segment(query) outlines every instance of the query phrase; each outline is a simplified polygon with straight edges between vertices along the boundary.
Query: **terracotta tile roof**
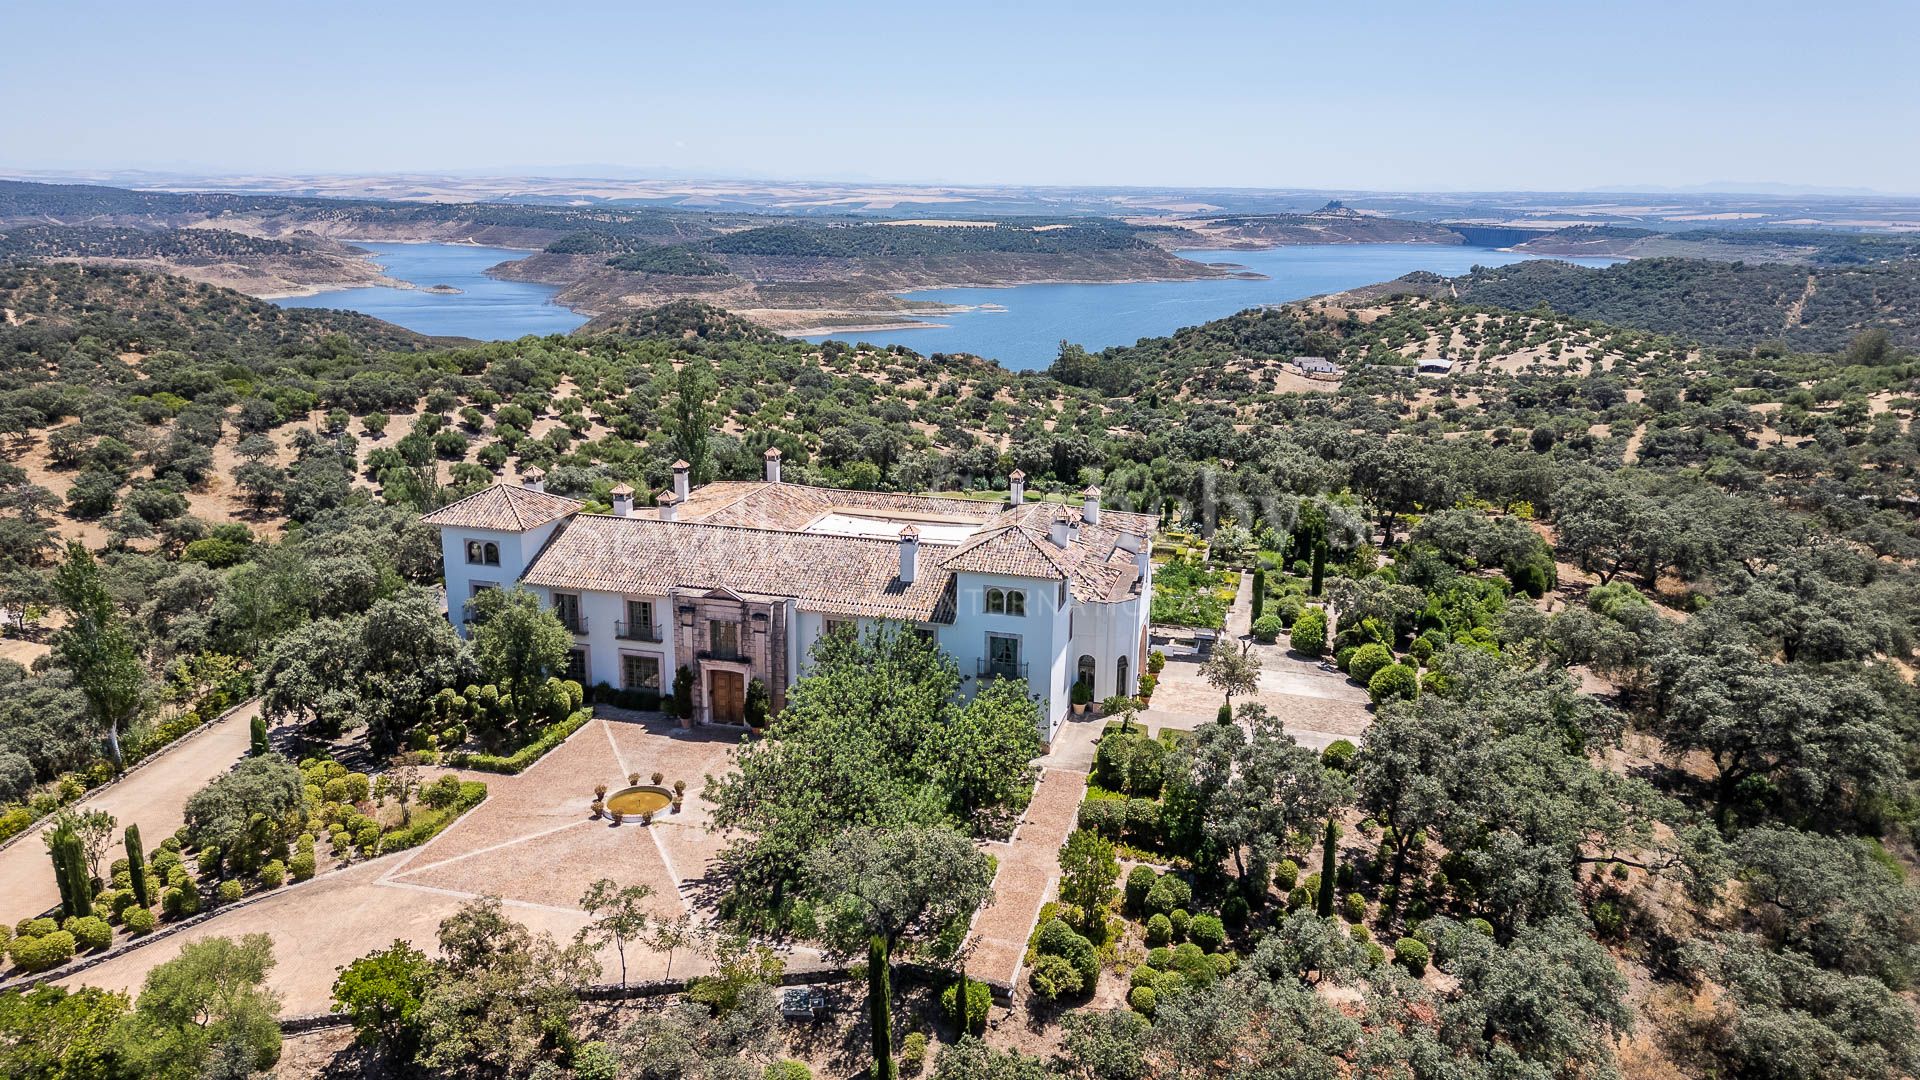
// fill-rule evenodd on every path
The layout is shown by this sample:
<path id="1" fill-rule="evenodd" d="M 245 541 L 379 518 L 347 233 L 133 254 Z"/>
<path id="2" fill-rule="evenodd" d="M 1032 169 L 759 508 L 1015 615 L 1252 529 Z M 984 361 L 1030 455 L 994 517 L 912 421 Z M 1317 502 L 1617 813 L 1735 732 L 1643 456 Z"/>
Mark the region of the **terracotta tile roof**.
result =
<path id="1" fill-rule="evenodd" d="M 544 548 L 521 579 L 527 584 L 544 588 L 596 590 L 660 595 L 674 589 L 728 588 L 743 594 L 793 598 L 804 609 L 822 613 L 926 621 L 952 621 L 952 575 L 925 558 L 913 584 L 898 581 L 900 543 L 896 540 L 810 534 L 693 522 L 581 514 L 571 519 Z"/>
<path id="2" fill-rule="evenodd" d="M 578 511 L 583 503 L 560 495 L 537 491 L 519 485 L 496 484 L 423 516 L 422 521 L 430 525 L 488 529 L 504 531 L 523 531 L 543 525 Z"/>
<path id="3" fill-rule="evenodd" d="M 1139 581 L 1134 554 L 1118 544 L 1121 533 L 1104 527 L 1082 524 L 1064 549 L 1053 543 L 1049 534 L 1023 525 L 1007 525 L 981 532 L 957 548 L 941 562 L 948 571 L 1000 574 L 1067 581 L 1074 598 L 1087 603 L 1118 603 L 1138 594 Z"/>
<path id="4" fill-rule="evenodd" d="M 920 517 L 949 518 L 985 524 L 1000 510 L 1000 504 L 973 500 L 827 488 L 800 484 L 738 481 L 711 483 L 691 491 L 688 503 L 680 509 L 679 520 L 778 529 L 801 529 L 825 513 L 836 510 L 860 510 Z"/>

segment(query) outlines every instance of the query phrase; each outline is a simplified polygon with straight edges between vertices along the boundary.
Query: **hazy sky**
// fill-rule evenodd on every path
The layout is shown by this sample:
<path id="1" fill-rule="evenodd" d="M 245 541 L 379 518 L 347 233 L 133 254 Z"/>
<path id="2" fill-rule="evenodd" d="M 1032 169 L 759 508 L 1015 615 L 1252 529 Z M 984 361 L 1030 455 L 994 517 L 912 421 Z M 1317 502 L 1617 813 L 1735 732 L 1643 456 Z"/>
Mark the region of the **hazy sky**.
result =
<path id="1" fill-rule="evenodd" d="M 1920 192 L 1920 0 L 1582 2 L 1102 3 L 600 3 L 86 2 L 82 0 L 0 0 L 8 56 L 0 68 L 0 169 L 169 168 L 229 172 L 520 170 L 588 162 L 734 175 L 1060 184 L 1539 190 L 1751 180 Z"/>

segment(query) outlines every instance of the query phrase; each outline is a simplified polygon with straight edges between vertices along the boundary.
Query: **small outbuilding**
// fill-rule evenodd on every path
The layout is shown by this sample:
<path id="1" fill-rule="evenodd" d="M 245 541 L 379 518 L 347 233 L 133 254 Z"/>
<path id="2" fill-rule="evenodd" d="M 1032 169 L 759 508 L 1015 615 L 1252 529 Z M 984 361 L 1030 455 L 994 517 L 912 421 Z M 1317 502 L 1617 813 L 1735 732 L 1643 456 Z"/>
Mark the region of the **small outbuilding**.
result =
<path id="1" fill-rule="evenodd" d="M 1292 361 L 1293 365 L 1303 374 L 1310 376 L 1325 376 L 1338 377 L 1344 374 L 1343 368 L 1326 357 L 1312 356 L 1295 356 Z"/>
<path id="2" fill-rule="evenodd" d="M 1417 361 L 1416 368 L 1417 373 L 1421 375 L 1428 375 L 1445 376 L 1450 374 L 1454 366 L 1454 361 L 1442 358 L 1423 358 Z"/>

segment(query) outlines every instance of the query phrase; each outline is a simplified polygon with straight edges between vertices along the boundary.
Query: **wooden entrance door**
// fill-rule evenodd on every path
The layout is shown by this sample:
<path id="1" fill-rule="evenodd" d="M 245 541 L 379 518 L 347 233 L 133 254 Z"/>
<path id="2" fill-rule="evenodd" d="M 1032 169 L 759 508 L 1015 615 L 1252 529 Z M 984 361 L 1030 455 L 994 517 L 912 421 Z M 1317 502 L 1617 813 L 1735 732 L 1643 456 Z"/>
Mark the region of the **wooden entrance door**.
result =
<path id="1" fill-rule="evenodd" d="M 710 674 L 710 721 L 715 723 L 740 724 L 744 722 L 744 678 L 739 672 L 715 671 Z"/>

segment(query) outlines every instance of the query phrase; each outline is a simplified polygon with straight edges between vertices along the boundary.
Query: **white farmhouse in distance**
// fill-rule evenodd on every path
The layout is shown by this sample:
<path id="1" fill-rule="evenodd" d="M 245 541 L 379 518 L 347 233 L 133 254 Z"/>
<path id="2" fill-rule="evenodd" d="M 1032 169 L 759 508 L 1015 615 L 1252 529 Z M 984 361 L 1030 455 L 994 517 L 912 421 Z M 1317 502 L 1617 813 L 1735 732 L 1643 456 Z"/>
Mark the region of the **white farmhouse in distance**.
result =
<path id="1" fill-rule="evenodd" d="M 765 480 L 691 485 L 687 464 L 675 463 L 675 486 L 651 508 L 636 509 L 631 487 L 615 487 L 612 514 L 583 514 L 580 502 L 544 491 L 541 470 L 528 469 L 519 485 L 497 484 L 424 516 L 441 534 L 450 617 L 465 635 L 464 602 L 480 590 L 522 584 L 542 597 L 575 637 L 570 676 L 588 685 L 670 693 L 679 667 L 693 673 L 694 723 L 741 723 L 747 682 L 762 679 L 776 713 L 803 672 L 814 640 L 834 626 L 894 620 L 919 628 L 957 661 L 965 686 L 998 677 L 1022 679 L 1042 707 L 1049 742 L 1067 713 L 1073 684 L 1084 681 L 1095 699 L 1133 693 L 1145 659 L 1151 588 L 1152 516 L 1102 510 L 1097 489 L 1087 489 L 1081 508 L 1023 500 L 1024 475 L 1012 473 L 1007 498 L 994 502 L 824 488 L 781 482 L 779 451 L 767 451 Z"/>
<path id="2" fill-rule="evenodd" d="M 1445 376 L 1450 374 L 1454 366 L 1454 361 L 1447 359 L 1430 357 L 1418 359 L 1416 366 L 1416 373 L 1420 375 L 1428 375 Z"/>

